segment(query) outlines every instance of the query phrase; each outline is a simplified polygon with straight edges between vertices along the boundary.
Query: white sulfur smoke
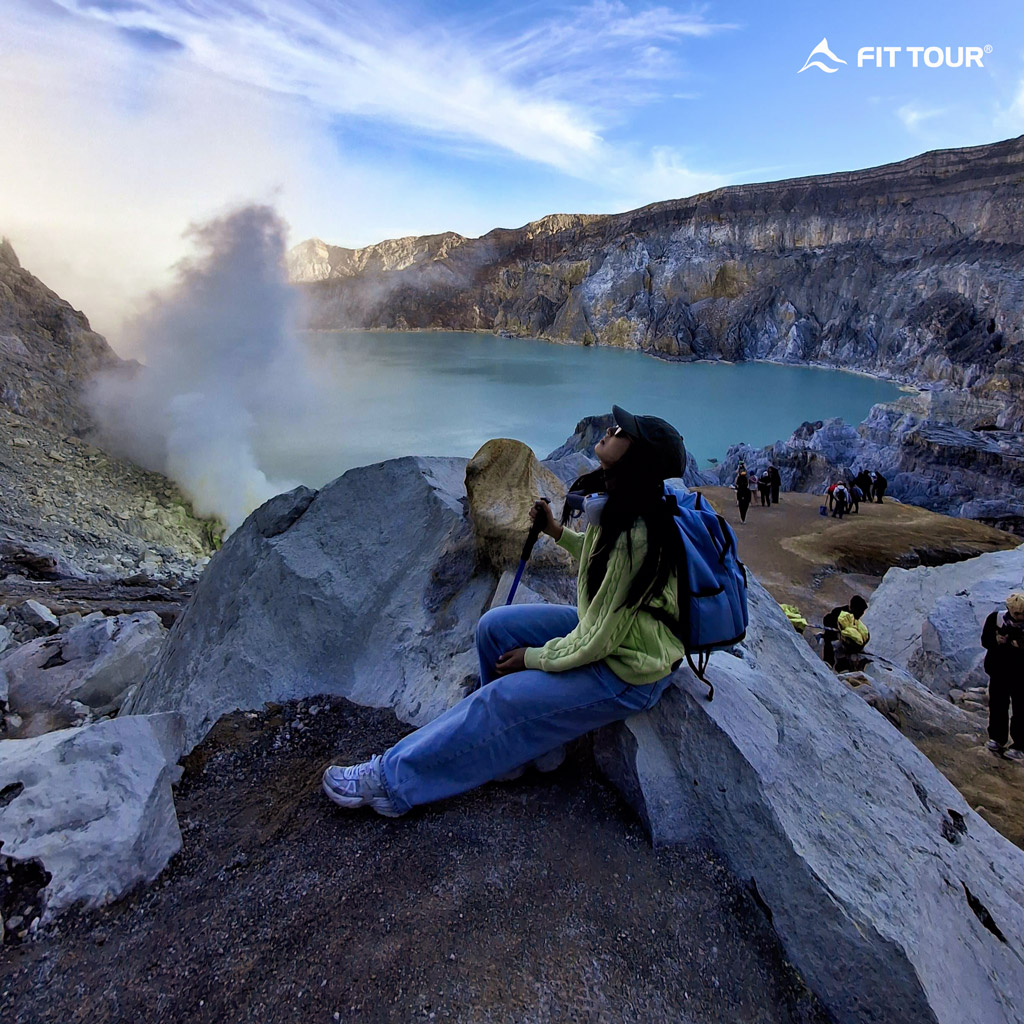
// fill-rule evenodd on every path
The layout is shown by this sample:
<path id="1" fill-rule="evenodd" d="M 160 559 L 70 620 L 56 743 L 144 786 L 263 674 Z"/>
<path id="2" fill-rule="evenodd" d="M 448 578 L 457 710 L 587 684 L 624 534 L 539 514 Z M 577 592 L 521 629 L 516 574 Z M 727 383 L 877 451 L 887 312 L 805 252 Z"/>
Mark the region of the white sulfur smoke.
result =
<path id="1" fill-rule="evenodd" d="M 198 253 L 178 266 L 176 284 L 166 292 L 154 295 L 147 310 L 133 326 L 134 349 L 144 364 L 106 374 L 94 381 L 90 396 L 105 446 L 144 466 L 172 477 L 192 499 L 197 515 L 217 517 L 234 531 L 250 511 L 275 494 L 295 486 L 294 481 L 268 479 L 258 464 L 258 434 L 305 415 L 315 403 L 304 351 L 296 336 L 296 295 L 287 282 L 284 262 L 286 226 L 271 207 L 250 205 L 188 230 Z"/>

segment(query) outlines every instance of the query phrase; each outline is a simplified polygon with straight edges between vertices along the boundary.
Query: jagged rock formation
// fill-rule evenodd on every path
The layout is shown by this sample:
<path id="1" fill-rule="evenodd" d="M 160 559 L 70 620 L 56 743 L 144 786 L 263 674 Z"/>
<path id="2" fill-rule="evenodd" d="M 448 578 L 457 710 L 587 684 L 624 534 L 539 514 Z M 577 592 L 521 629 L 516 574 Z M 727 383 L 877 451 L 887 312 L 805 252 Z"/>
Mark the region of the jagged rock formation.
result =
<path id="1" fill-rule="evenodd" d="M 296 281 L 317 281 L 402 270 L 428 261 L 446 258 L 450 252 L 468 240 L 452 231 L 436 235 L 392 239 L 358 250 L 330 245 L 319 239 L 310 239 L 294 247 L 287 255 L 287 266 L 290 278 Z"/>
<path id="2" fill-rule="evenodd" d="M 0 238 L 0 403 L 18 415 L 64 434 L 82 434 L 90 425 L 90 418 L 81 401 L 83 385 L 94 372 L 122 363 L 102 337 L 91 330 L 87 319 L 21 266 L 9 241 Z"/>
<path id="3" fill-rule="evenodd" d="M 93 713 L 114 712 L 127 689 L 141 681 L 155 662 L 167 633 L 155 612 L 108 616 L 95 611 L 56 635 L 27 641 L 0 655 L 0 694 L 6 693 L 9 714 L 5 717 L 6 730 L 0 725 L 0 734 L 9 739 L 32 737 L 80 723 Z M 12 718 L 20 724 L 11 729 Z"/>
<path id="4" fill-rule="evenodd" d="M 931 490 L 893 488 L 894 496 L 1012 527 L 1024 522 L 1010 482 L 998 474 L 1010 464 L 1020 476 L 1021 453 L 997 450 L 1004 440 L 986 431 L 1016 432 L 1024 426 L 1024 385 L 1020 344 L 1024 334 L 1024 290 L 1021 200 L 1024 188 L 1023 137 L 985 146 L 929 152 L 905 161 L 865 170 L 727 188 L 614 216 L 550 216 L 515 230 L 497 229 L 475 240 L 449 236 L 396 240 L 353 252 L 307 242 L 293 251 L 292 270 L 310 300 L 312 326 L 323 328 L 432 328 L 494 330 L 573 343 L 617 345 L 675 359 L 764 359 L 856 369 L 952 390 L 940 408 L 885 408 L 867 432 L 887 453 L 886 464 L 909 475 L 919 470 L 936 482 Z M 960 474 L 968 459 L 984 463 L 975 478 Z"/>
<path id="5" fill-rule="evenodd" d="M 332 693 L 369 706 L 392 706 L 402 718 L 420 725 L 437 715 L 475 683 L 477 664 L 471 629 L 495 589 L 492 573 L 475 574 L 476 545 L 464 506 L 466 459 L 405 458 L 351 470 L 316 493 L 304 487 L 275 497 L 251 515 L 210 562 L 184 615 L 173 627 L 158 664 L 123 708 L 126 714 L 180 709 L 185 716 L 188 749 L 201 739 L 221 715 L 237 708 L 259 708 L 267 701 Z"/>
<path id="6" fill-rule="evenodd" d="M 9 242 L 0 241 L 0 493 L 0 576 L 5 571 L 11 550 L 31 551 L 54 566 L 43 577 L 92 575 L 111 576 L 130 575 L 141 567 L 153 577 L 188 577 L 215 544 L 217 525 L 196 519 L 177 487 L 163 477 L 112 456 L 88 442 L 94 422 L 83 400 L 83 387 L 94 372 L 124 364 L 101 336 L 90 330 L 88 320 L 21 266 Z"/>

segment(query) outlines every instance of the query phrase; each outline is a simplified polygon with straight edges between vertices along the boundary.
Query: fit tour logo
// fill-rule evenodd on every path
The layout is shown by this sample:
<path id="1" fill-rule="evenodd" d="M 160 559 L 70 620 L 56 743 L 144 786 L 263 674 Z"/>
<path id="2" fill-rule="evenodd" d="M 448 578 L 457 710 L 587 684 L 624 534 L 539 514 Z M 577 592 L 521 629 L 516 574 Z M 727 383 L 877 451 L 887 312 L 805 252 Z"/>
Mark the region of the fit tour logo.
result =
<path id="1" fill-rule="evenodd" d="M 900 66 L 935 68 L 941 67 L 958 68 L 984 67 L 983 56 L 994 51 L 991 45 L 979 46 L 861 46 L 857 52 L 857 67 L 893 68 Z M 797 73 L 801 73 L 811 68 L 815 68 L 832 75 L 839 70 L 837 65 L 848 63 L 830 49 L 826 36 L 813 49 Z"/>
<path id="2" fill-rule="evenodd" d="M 833 62 L 841 64 L 847 63 L 832 52 L 828 45 L 827 38 L 823 37 L 821 41 L 812 51 L 798 73 L 805 71 L 810 67 L 815 67 L 827 73 L 835 73 L 839 68 L 830 66 L 815 57 L 821 57 L 826 58 Z"/>

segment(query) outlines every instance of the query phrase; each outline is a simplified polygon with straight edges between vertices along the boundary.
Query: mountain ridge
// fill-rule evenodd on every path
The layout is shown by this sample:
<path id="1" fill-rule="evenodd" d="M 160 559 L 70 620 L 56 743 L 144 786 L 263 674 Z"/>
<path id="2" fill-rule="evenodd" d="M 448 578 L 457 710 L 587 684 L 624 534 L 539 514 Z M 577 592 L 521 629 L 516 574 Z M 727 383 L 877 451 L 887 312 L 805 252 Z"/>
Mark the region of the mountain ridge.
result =
<path id="1" fill-rule="evenodd" d="M 1024 136 L 985 146 L 937 150 L 878 168 L 728 187 L 615 215 L 550 215 L 516 229 L 496 228 L 473 240 L 451 233 L 385 241 L 352 253 L 343 266 L 301 264 L 292 249 L 291 274 L 309 299 L 310 326 L 323 329 L 420 328 L 489 330 L 572 343 L 613 345 L 676 359 L 762 359 L 848 368 L 925 384 L 975 388 L 1005 400 L 1001 426 L 1018 430 L 1024 423 L 1019 343 L 1024 337 L 1024 231 Z"/>

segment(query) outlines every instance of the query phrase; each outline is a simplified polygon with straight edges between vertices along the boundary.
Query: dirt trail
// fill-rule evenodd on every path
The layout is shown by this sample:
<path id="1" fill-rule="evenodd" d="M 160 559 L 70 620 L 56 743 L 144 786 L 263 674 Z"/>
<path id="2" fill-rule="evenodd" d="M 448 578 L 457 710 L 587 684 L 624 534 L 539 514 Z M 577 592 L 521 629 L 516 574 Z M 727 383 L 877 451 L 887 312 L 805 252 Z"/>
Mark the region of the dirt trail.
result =
<path id="1" fill-rule="evenodd" d="M 722 487 L 700 488 L 737 532 L 740 557 L 779 603 L 795 603 L 810 621 L 818 621 L 831 608 L 846 602 L 857 591 L 868 598 L 888 568 L 941 564 L 1018 546 L 1022 538 L 974 521 L 949 517 L 887 499 L 881 505 L 861 503 L 860 512 L 836 519 L 819 515 L 821 496 L 784 491 L 781 503 L 767 508 L 752 503 L 745 523 L 740 522 L 733 489 Z"/>
<path id="2" fill-rule="evenodd" d="M 0 964 L 0 1018 L 5 1022 L 304 1022 L 358 1021 L 559 1022 L 685 1021 L 694 1024 L 823 1024 L 828 1018 L 786 962 L 762 912 L 712 855 L 702 850 L 653 850 L 636 820 L 614 791 L 597 778 L 585 744 L 557 772 L 489 786 L 395 820 L 334 808 L 318 792 L 319 771 L 336 756 L 358 761 L 394 741 L 406 730 L 390 713 L 321 698 L 251 716 L 239 712 L 224 719 L 189 759 L 176 798 L 185 847 L 156 885 L 102 911 L 65 916 L 54 931 L 31 943 L 4 947 Z"/>

